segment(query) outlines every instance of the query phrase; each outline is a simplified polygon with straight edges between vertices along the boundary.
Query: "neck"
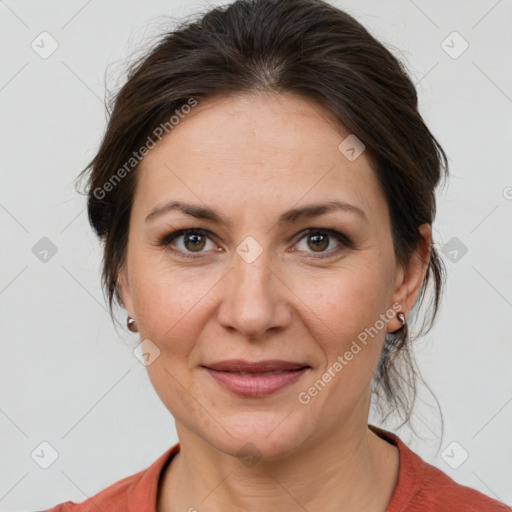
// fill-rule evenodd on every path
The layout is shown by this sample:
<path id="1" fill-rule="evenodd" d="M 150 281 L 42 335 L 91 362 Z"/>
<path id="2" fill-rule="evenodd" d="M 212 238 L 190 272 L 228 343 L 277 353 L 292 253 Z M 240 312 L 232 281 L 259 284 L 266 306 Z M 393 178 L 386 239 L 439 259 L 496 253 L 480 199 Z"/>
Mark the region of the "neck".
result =
<path id="1" fill-rule="evenodd" d="M 228 512 L 241 512 L 289 510 L 313 510 L 355 512 L 383 512 L 391 499 L 398 478 L 399 462 L 398 448 L 377 436 L 365 425 L 356 427 L 347 425 L 315 444 L 310 444 L 305 448 L 284 459 L 268 461 L 262 460 L 253 465 L 245 465 L 236 458 L 217 450 L 181 425 L 177 426 L 181 449 L 164 472 L 157 508 L 157 512 L 192 511 L 211 512 L 221 510 Z"/>

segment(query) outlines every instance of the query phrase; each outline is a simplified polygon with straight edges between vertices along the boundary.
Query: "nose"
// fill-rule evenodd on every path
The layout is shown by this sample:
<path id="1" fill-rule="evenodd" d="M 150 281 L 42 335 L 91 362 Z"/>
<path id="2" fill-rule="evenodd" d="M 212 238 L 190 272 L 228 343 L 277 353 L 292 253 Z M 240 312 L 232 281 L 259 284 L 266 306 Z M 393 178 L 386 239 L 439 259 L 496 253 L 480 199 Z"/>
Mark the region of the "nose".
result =
<path id="1" fill-rule="evenodd" d="M 256 341 L 261 340 L 268 336 L 269 331 L 274 330 L 284 329 L 290 325 L 292 316 L 290 304 L 287 299 L 291 292 L 275 270 L 271 270 L 265 251 L 254 261 L 249 263 L 237 254 L 234 258 L 233 266 L 224 279 L 223 299 L 218 312 L 218 321 L 225 328 L 232 331 L 238 331 L 244 338 Z"/>

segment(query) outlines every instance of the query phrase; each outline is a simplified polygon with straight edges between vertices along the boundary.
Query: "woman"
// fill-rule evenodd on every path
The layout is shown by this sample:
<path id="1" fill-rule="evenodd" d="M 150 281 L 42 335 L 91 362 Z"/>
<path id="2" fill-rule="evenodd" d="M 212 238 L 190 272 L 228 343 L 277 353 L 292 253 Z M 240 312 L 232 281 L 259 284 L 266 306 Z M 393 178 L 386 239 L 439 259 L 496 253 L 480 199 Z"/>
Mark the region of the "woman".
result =
<path id="1" fill-rule="evenodd" d="M 408 327 L 432 283 L 434 296 L 431 326 L 438 309 L 445 270 L 432 240 L 436 187 L 446 172 L 446 156 L 418 113 L 416 90 L 399 62 L 352 17 L 320 0 L 240 1 L 216 9 L 168 34 L 130 71 L 129 79 L 118 94 L 100 150 L 86 170 L 88 181 L 88 208 L 91 225 L 105 243 L 103 279 L 111 309 L 115 300 L 128 311 L 127 327 L 141 336 L 140 356 L 158 395 L 175 419 L 179 441 L 146 470 L 123 479 L 80 504 L 62 503 L 54 511 L 314 511 L 503 511 L 511 509 L 477 491 L 458 484 L 415 454 L 394 434 L 367 424 L 372 396 L 383 408 L 410 417 L 416 380 Z"/>

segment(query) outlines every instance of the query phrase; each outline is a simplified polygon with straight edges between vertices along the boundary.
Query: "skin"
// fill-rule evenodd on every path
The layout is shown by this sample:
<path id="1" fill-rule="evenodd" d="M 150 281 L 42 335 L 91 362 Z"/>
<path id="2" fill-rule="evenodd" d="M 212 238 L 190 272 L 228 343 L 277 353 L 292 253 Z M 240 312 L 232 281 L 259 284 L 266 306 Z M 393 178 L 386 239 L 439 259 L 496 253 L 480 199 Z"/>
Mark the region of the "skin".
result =
<path id="1" fill-rule="evenodd" d="M 157 511 L 340 511 L 385 511 L 396 485 L 399 468 L 398 449 L 368 430 L 371 382 L 380 357 L 386 332 L 400 328 L 393 303 L 406 315 L 416 300 L 428 263 L 432 232 L 428 223 L 419 228 L 424 240 L 406 268 L 397 264 L 393 250 L 388 206 L 365 152 L 351 162 L 337 148 L 348 134 L 320 106 L 292 94 L 247 94 L 203 100 L 142 160 L 131 214 L 126 264 L 119 272 L 119 284 L 127 312 L 136 320 L 141 340 L 150 339 L 161 353 L 146 369 L 157 394 L 174 417 L 181 449 L 165 471 L 159 489 Z M 232 358 L 251 360 L 276 359 L 306 362 L 312 368 L 296 383 L 265 398 L 242 398 L 222 388 L 200 365 Z M 296 398 L 328 370 L 365 328 L 371 327 L 387 310 L 393 313 L 380 330 L 306 406 Z M 334 211 L 287 225 L 277 225 L 278 215 L 289 209 L 336 199 L 350 203 L 364 210 L 368 222 L 348 211 Z M 224 216 L 225 224 L 195 218 L 174 209 L 145 223 L 145 218 L 154 207 L 172 200 L 209 206 Z M 177 229 L 203 229 L 213 233 L 197 251 L 184 235 L 167 247 L 158 246 L 159 241 Z M 330 236 L 319 250 L 305 231 L 309 228 L 332 229 L 348 236 L 354 245 L 352 249 Z M 256 260 L 248 264 L 235 250 L 248 235 L 254 238 L 264 251 Z M 238 451 L 250 441 L 261 458 L 251 467 L 243 462 Z"/>

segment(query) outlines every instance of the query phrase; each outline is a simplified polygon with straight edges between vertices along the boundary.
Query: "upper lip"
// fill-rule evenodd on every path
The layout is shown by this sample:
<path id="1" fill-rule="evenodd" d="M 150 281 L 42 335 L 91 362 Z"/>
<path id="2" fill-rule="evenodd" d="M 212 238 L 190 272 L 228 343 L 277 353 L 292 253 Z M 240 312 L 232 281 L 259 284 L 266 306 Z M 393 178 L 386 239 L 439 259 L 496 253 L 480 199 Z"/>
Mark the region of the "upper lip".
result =
<path id="1" fill-rule="evenodd" d="M 275 371 L 296 370 L 305 367 L 309 367 L 309 365 L 303 363 L 280 360 L 265 360 L 252 362 L 239 359 L 231 359 L 208 364 L 203 366 L 210 369 L 218 371 L 226 371 L 250 373 L 268 372 Z"/>

